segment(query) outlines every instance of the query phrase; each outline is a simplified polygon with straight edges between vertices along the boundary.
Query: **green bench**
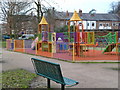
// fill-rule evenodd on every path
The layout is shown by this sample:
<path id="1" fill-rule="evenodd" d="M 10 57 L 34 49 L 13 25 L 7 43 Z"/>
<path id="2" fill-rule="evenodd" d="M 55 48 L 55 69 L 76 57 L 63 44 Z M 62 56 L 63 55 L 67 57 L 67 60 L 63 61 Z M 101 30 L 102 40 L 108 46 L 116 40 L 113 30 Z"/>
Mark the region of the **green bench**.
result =
<path id="1" fill-rule="evenodd" d="M 35 71 L 37 75 L 42 76 L 45 78 L 47 78 L 47 88 L 50 88 L 50 80 L 57 82 L 55 83 L 60 83 L 61 85 L 61 89 L 64 90 L 65 86 L 73 86 L 78 84 L 78 82 L 76 81 L 62 76 L 62 71 L 61 73 L 60 65 L 58 64 L 46 61 L 34 58 L 31 58 Z"/>

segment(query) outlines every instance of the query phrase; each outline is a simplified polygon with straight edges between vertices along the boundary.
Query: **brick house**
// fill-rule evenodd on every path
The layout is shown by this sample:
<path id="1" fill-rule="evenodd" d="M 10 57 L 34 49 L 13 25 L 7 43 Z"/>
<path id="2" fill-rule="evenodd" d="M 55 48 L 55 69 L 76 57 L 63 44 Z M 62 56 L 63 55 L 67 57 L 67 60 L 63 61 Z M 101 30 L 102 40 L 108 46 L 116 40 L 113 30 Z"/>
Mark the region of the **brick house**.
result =
<path id="1" fill-rule="evenodd" d="M 112 30 L 116 30 L 120 29 L 120 16 L 119 16 L 116 14 L 102 13 L 96 13 L 92 14 L 86 13 L 82 13 L 82 10 L 79 10 L 78 14 L 83 21 L 82 22 L 84 26 L 84 29 L 89 30 L 104 30 L 108 29 L 110 30 L 114 29 Z M 68 24 L 64 22 L 68 20 L 72 17 L 73 13 L 74 12 L 70 12 L 66 11 L 68 12 L 58 12 L 58 18 L 56 20 L 58 21 L 59 25 L 59 26 L 66 25 Z"/>

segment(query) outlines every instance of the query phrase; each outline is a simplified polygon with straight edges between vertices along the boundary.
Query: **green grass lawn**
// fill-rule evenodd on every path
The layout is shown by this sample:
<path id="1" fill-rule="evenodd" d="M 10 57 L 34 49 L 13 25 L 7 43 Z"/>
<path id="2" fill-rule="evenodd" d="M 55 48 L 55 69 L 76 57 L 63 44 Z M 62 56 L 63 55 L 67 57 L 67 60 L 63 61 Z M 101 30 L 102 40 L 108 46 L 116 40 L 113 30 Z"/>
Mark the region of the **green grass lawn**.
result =
<path id="1" fill-rule="evenodd" d="M 0 41 L 0 48 L 6 48 L 6 41 Z"/>
<path id="2" fill-rule="evenodd" d="M 0 73 L 0 90 L 2 87 L 2 73 Z"/>
<path id="3" fill-rule="evenodd" d="M 2 41 L 2 47 L 5 48 L 6 48 L 6 41 Z"/>
<path id="4" fill-rule="evenodd" d="M 29 88 L 29 85 L 32 80 L 36 77 L 37 77 L 37 75 L 33 73 L 31 73 L 25 70 L 21 69 L 16 69 L 18 70 L 12 70 L 3 72 L 2 75 L 2 76 L 1 75 L 0 73 L 0 80 L 1 81 L 1 78 L 2 77 L 2 81 L 3 82 L 1 82 L 0 83 L 3 83 L 2 84 L 2 88 Z"/>

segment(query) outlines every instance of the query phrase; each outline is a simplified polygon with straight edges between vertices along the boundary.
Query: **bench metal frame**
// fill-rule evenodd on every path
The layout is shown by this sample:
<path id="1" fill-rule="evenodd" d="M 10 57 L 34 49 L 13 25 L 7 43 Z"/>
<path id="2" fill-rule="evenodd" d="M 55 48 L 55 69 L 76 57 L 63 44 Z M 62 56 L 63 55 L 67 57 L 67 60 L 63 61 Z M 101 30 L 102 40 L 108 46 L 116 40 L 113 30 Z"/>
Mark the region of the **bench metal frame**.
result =
<path id="1" fill-rule="evenodd" d="M 76 81 L 62 76 L 61 67 L 60 69 L 60 64 L 58 64 L 50 62 L 47 61 L 34 58 L 31 58 L 35 71 L 37 75 L 42 76 L 45 78 L 47 78 L 47 88 L 50 88 L 50 80 L 57 82 L 55 83 L 60 83 L 61 85 L 61 90 L 64 90 L 66 84 L 67 87 L 68 86 L 73 86 L 78 84 L 78 82 Z"/>

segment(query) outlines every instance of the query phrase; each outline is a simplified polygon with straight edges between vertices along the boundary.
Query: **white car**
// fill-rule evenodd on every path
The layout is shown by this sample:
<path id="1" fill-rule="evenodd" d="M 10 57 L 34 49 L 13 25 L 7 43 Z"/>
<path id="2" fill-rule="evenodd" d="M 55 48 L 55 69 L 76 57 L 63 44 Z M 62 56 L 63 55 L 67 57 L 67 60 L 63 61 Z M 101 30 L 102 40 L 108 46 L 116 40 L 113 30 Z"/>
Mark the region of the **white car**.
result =
<path id="1" fill-rule="evenodd" d="M 17 39 L 28 39 L 32 37 L 34 37 L 34 35 L 32 34 L 23 34 L 22 36 Z"/>

